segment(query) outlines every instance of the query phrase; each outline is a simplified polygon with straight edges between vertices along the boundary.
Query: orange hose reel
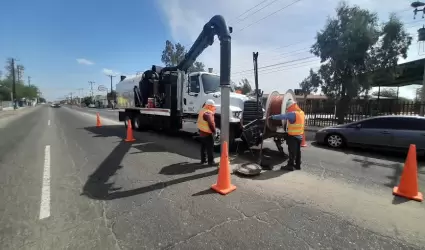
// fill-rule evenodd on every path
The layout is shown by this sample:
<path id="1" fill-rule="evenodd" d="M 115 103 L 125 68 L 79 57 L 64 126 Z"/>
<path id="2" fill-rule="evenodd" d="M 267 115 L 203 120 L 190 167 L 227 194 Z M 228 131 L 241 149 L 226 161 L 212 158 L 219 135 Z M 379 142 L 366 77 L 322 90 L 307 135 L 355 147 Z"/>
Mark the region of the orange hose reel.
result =
<path id="1" fill-rule="evenodd" d="M 283 113 L 282 108 L 284 97 L 278 93 L 280 92 L 274 91 L 268 97 L 266 105 L 266 116 L 267 118 L 273 115 L 278 115 Z M 267 119 L 266 121 L 266 125 L 269 131 L 276 132 L 278 127 L 285 127 L 286 125 L 286 121 L 274 120 Z"/>

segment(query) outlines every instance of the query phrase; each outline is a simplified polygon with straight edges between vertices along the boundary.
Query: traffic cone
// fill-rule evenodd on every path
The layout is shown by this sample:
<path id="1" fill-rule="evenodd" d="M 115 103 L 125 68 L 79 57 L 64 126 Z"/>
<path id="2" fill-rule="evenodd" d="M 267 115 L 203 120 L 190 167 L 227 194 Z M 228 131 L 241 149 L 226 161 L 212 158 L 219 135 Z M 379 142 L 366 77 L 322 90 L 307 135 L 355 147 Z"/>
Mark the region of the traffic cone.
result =
<path id="1" fill-rule="evenodd" d="M 97 113 L 96 126 L 97 127 L 101 127 L 102 125 L 101 124 L 100 117 L 99 113 Z"/>
<path id="2" fill-rule="evenodd" d="M 128 120 L 127 131 L 127 138 L 124 140 L 127 142 L 131 142 L 135 141 L 135 138 L 133 136 L 132 124 L 131 120 Z"/>
<path id="3" fill-rule="evenodd" d="M 222 150 L 221 154 L 219 171 L 217 181 L 215 185 L 214 183 L 211 187 L 213 190 L 223 195 L 225 195 L 235 190 L 236 186 L 232 185 L 231 182 L 230 166 L 228 154 L 228 146 L 227 142 L 224 142 L 222 146 Z"/>
<path id="4" fill-rule="evenodd" d="M 402 174 L 400 180 L 399 186 L 395 186 L 393 189 L 393 195 L 400 196 L 412 200 L 419 201 L 419 202 L 423 201 L 423 194 L 419 192 L 418 187 L 417 165 L 416 146 L 415 144 L 411 144 L 409 148 L 408 154 L 405 162 Z"/>
<path id="5" fill-rule="evenodd" d="M 305 135 L 304 133 L 302 136 L 301 148 L 302 147 L 307 147 L 308 146 L 306 142 Z"/>

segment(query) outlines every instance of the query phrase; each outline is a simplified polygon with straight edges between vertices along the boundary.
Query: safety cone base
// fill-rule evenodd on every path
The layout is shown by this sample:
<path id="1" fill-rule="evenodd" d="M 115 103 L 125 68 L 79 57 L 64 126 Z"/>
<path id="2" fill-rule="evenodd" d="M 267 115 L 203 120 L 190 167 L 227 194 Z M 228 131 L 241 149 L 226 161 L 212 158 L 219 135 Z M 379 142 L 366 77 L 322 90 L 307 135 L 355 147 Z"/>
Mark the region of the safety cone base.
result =
<path id="1" fill-rule="evenodd" d="M 221 195 L 225 195 L 235 190 L 236 190 L 236 186 L 234 185 L 230 185 L 228 188 L 224 189 L 218 186 L 218 184 L 213 184 L 211 187 L 212 189 L 218 193 L 223 194 Z"/>
<path id="2" fill-rule="evenodd" d="M 397 186 L 393 188 L 393 195 L 395 195 L 406 198 L 412 200 L 419 201 L 417 202 L 422 202 L 423 200 L 423 194 L 420 192 L 419 192 L 414 196 L 408 195 L 400 191 L 398 186 Z"/>
<path id="3" fill-rule="evenodd" d="M 130 139 L 125 139 L 126 142 L 132 142 L 137 140 L 134 138 Z"/>

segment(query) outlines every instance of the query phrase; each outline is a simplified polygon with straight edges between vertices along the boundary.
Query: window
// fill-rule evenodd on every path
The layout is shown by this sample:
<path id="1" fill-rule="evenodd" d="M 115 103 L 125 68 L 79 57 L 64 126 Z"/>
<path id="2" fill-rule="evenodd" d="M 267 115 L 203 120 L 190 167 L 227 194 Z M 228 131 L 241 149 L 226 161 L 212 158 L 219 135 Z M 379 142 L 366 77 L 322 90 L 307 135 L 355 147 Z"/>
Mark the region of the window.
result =
<path id="1" fill-rule="evenodd" d="M 192 93 L 200 93 L 200 92 L 199 75 L 194 75 L 196 76 L 192 76 L 190 77 L 189 88 L 189 92 Z"/>
<path id="2" fill-rule="evenodd" d="M 420 118 L 416 118 L 402 117 L 404 118 L 400 118 L 401 123 L 399 129 L 406 130 L 425 131 L 425 119 Z"/>
<path id="3" fill-rule="evenodd" d="M 220 87 L 220 76 L 215 75 L 203 74 L 202 75 L 202 79 L 204 91 L 206 94 L 211 93 L 218 92 L 221 90 Z M 234 92 L 234 84 L 231 83 L 230 88 L 231 86 L 230 91 L 233 92 Z"/>
<path id="4" fill-rule="evenodd" d="M 219 91 L 220 91 L 220 77 L 215 75 L 202 74 L 202 79 L 204 90 L 204 92 L 208 94 L 209 93 L 213 93 Z"/>
<path id="5" fill-rule="evenodd" d="M 396 119 L 387 117 L 382 117 L 384 118 L 374 118 L 370 119 L 360 122 L 361 126 L 361 128 L 370 129 L 397 129 L 399 126 L 400 122 Z"/>

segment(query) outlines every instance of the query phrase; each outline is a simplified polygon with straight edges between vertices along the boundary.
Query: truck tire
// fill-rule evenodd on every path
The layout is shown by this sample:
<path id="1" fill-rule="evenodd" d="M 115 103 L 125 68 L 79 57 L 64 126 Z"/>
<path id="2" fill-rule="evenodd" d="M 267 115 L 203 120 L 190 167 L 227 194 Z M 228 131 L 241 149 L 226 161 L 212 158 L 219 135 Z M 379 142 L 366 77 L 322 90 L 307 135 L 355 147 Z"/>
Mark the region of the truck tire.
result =
<path id="1" fill-rule="evenodd" d="M 131 119 L 131 124 L 133 131 L 135 128 L 134 119 L 133 119 L 129 116 L 127 115 L 125 118 L 124 122 L 125 128 L 126 130 L 128 126 L 128 122 L 131 118 L 132 120 Z"/>
<path id="2" fill-rule="evenodd" d="M 132 128 L 135 130 L 139 131 L 143 131 L 148 130 L 146 129 L 148 128 L 139 121 L 143 118 L 142 117 L 140 114 L 136 114 L 133 118 L 132 123 Z"/>
<path id="3" fill-rule="evenodd" d="M 221 137 L 221 131 L 219 127 L 217 127 L 216 130 L 218 132 L 216 136 L 214 136 L 214 151 L 216 152 L 220 152 L 221 150 L 221 144 L 220 139 L 221 141 L 220 135 Z M 234 151 L 236 148 L 235 142 L 234 133 L 232 126 L 230 126 L 229 133 L 229 138 L 228 147 L 229 151 Z"/>

